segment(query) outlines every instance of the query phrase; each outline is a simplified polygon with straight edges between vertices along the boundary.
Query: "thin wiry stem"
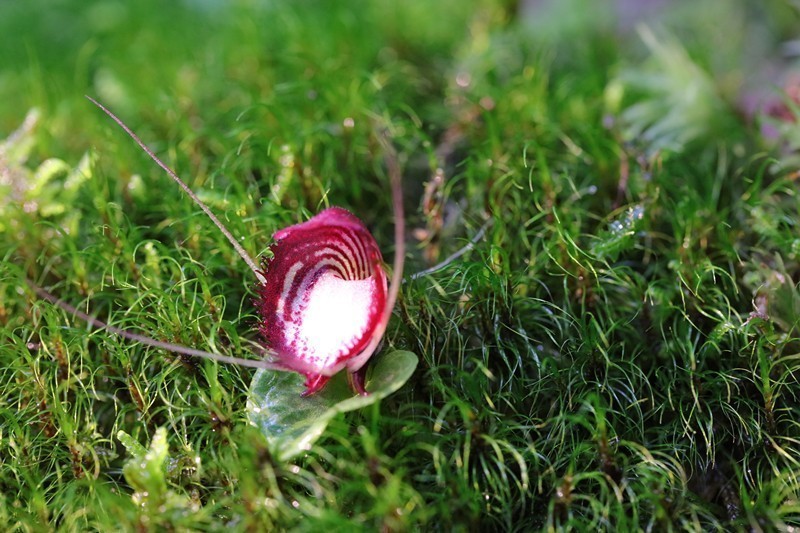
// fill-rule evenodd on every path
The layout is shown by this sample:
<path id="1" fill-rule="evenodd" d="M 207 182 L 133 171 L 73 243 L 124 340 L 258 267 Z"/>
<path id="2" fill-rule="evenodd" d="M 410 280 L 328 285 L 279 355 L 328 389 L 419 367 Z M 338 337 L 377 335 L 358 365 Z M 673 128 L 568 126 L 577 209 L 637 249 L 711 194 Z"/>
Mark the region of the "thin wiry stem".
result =
<path id="1" fill-rule="evenodd" d="M 429 275 L 445 268 L 454 261 L 472 249 L 483 237 L 486 231 L 491 225 L 493 221 L 491 218 L 490 220 L 486 221 L 479 230 L 466 245 L 439 263 L 429 268 L 410 275 L 407 279 L 410 280 L 414 280 L 424 276 Z"/>
<path id="2" fill-rule="evenodd" d="M 68 303 L 60 299 L 30 280 L 25 280 L 38 296 L 50 302 L 84 321 L 92 328 L 102 329 L 127 339 L 157 348 L 176 353 L 205 358 L 224 363 L 236 364 L 247 367 L 284 371 L 287 370 L 266 360 L 252 360 L 217 354 L 157 340 L 110 325 L 79 310 Z"/>
<path id="3" fill-rule="evenodd" d="M 405 256 L 405 223 L 402 188 L 402 175 L 396 151 L 388 139 L 383 135 L 378 136 L 385 151 L 392 195 L 392 201 L 394 220 L 395 246 L 392 277 L 390 290 L 386 301 L 385 312 L 387 317 L 391 314 L 397 299 L 402 278 Z"/>
<path id="4" fill-rule="evenodd" d="M 402 192 L 402 174 L 398 160 L 397 153 L 384 130 L 379 129 L 377 135 L 378 140 L 384 151 L 390 182 L 395 229 L 395 251 L 392 276 L 386 302 L 380 319 L 373 333 L 371 343 L 362 351 L 372 353 L 381 342 L 396 302 L 401 284 L 405 257 L 405 222 Z"/>
<path id="5" fill-rule="evenodd" d="M 157 157 L 124 122 L 115 115 L 108 109 L 90 96 L 85 97 L 104 112 L 126 132 L 147 154 L 152 159 L 162 168 L 207 215 L 229 241 L 237 252 L 246 263 L 255 275 L 259 282 L 264 283 L 265 279 L 256 263 L 249 255 L 230 232 L 210 209 L 207 205 L 200 200 L 197 196 L 179 177 L 174 171 Z"/>
<path id="6" fill-rule="evenodd" d="M 373 342 L 376 346 L 381 340 L 385 331 L 398 296 L 402 278 L 405 256 L 405 222 L 402 189 L 402 172 L 399 165 L 397 153 L 386 133 L 382 130 L 376 135 L 384 151 L 390 182 L 394 220 L 395 246 L 392 277 L 382 317 L 373 336 Z"/>

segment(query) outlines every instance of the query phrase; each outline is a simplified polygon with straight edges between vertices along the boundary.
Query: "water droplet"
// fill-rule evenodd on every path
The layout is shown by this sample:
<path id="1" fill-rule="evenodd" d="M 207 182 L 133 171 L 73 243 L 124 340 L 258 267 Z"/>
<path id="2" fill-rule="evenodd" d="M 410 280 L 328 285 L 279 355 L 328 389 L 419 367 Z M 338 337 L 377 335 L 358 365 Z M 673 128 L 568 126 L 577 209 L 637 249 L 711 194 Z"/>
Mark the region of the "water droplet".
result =
<path id="1" fill-rule="evenodd" d="M 470 85 L 471 81 L 471 74 L 462 71 L 457 74 L 456 79 L 456 84 L 462 88 L 466 88 Z"/>

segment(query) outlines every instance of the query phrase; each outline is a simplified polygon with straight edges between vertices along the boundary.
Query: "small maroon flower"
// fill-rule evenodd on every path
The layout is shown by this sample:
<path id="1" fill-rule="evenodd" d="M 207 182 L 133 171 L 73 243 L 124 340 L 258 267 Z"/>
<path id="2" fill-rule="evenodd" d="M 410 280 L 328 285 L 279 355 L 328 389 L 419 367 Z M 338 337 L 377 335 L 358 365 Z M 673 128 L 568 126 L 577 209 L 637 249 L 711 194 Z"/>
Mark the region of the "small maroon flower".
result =
<path id="1" fill-rule="evenodd" d="M 306 376 L 306 396 L 321 389 L 333 375 L 346 368 L 353 376 L 362 368 L 378 346 L 388 321 L 386 310 L 387 279 L 380 250 L 375 240 L 363 223 L 354 215 L 342 208 L 332 207 L 321 212 L 306 222 L 283 229 L 274 234 L 275 243 L 270 247 L 273 256 L 264 262 L 263 281 L 258 288 L 257 309 L 260 315 L 260 331 L 274 357 L 273 363 Z M 364 393 L 363 376 L 354 376 L 353 385 L 357 392 Z"/>

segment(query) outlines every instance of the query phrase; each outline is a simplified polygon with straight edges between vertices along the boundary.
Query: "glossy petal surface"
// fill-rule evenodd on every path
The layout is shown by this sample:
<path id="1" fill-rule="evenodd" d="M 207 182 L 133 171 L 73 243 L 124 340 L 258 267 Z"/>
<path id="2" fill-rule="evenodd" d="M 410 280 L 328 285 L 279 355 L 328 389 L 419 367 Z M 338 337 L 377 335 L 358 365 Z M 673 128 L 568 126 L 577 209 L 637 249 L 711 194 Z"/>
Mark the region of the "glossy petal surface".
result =
<path id="1" fill-rule="evenodd" d="M 373 237 L 359 219 L 344 209 L 333 207 L 322 212 L 308 221 L 276 232 L 271 250 L 273 257 L 265 263 L 265 283 L 259 287 L 258 309 L 261 319 L 260 331 L 270 349 L 276 353 L 276 363 L 307 376 L 308 394 L 322 387 L 328 378 L 346 367 L 352 372 L 358 370 L 371 356 L 376 344 L 373 340 L 382 323 L 387 291 L 387 278 L 382 266 L 381 253 Z"/>

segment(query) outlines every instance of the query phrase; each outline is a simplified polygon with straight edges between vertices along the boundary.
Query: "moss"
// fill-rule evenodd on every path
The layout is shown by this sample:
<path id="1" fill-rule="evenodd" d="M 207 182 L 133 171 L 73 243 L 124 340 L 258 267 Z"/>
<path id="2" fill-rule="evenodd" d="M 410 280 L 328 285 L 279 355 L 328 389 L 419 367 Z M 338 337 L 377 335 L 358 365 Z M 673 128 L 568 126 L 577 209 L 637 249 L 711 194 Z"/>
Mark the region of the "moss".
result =
<path id="1" fill-rule="evenodd" d="M 0 520 L 14 530 L 68 529 L 457 529 L 777 529 L 799 525 L 798 332 L 800 252 L 794 155 L 743 117 L 732 88 L 754 61 L 735 47 L 713 62 L 721 38 L 698 19 L 758 24 L 763 46 L 776 45 L 796 15 L 742 1 L 676 10 L 661 28 L 641 34 L 616 30 L 607 16 L 570 18 L 554 9 L 531 21 L 511 3 L 487 0 L 470 2 L 176 3 L 46 2 L 0 5 L 0 129 L 6 138 L 0 153 L 0 329 Z M 367 222 L 388 258 L 391 254 L 391 199 L 373 128 L 376 115 L 388 125 L 402 159 L 409 219 L 409 271 L 423 271 L 462 248 L 483 228 L 482 237 L 445 267 L 406 281 L 387 336 L 388 344 L 420 355 L 418 370 L 405 387 L 376 405 L 336 417 L 307 455 L 280 462 L 247 419 L 245 405 L 251 370 L 182 358 L 91 330 L 78 319 L 35 297 L 23 280 L 30 277 L 93 316 L 155 338 L 241 356 L 256 339 L 252 274 L 214 226 L 83 94 L 95 95 L 131 125 L 208 202 L 253 257 L 266 251 L 272 232 L 334 204 L 349 208 Z M 34 107 L 36 120 L 11 136 Z M 703 89 L 695 100 L 683 92 L 694 83 Z M 26 27 L 24 48 L 11 38 Z"/>

